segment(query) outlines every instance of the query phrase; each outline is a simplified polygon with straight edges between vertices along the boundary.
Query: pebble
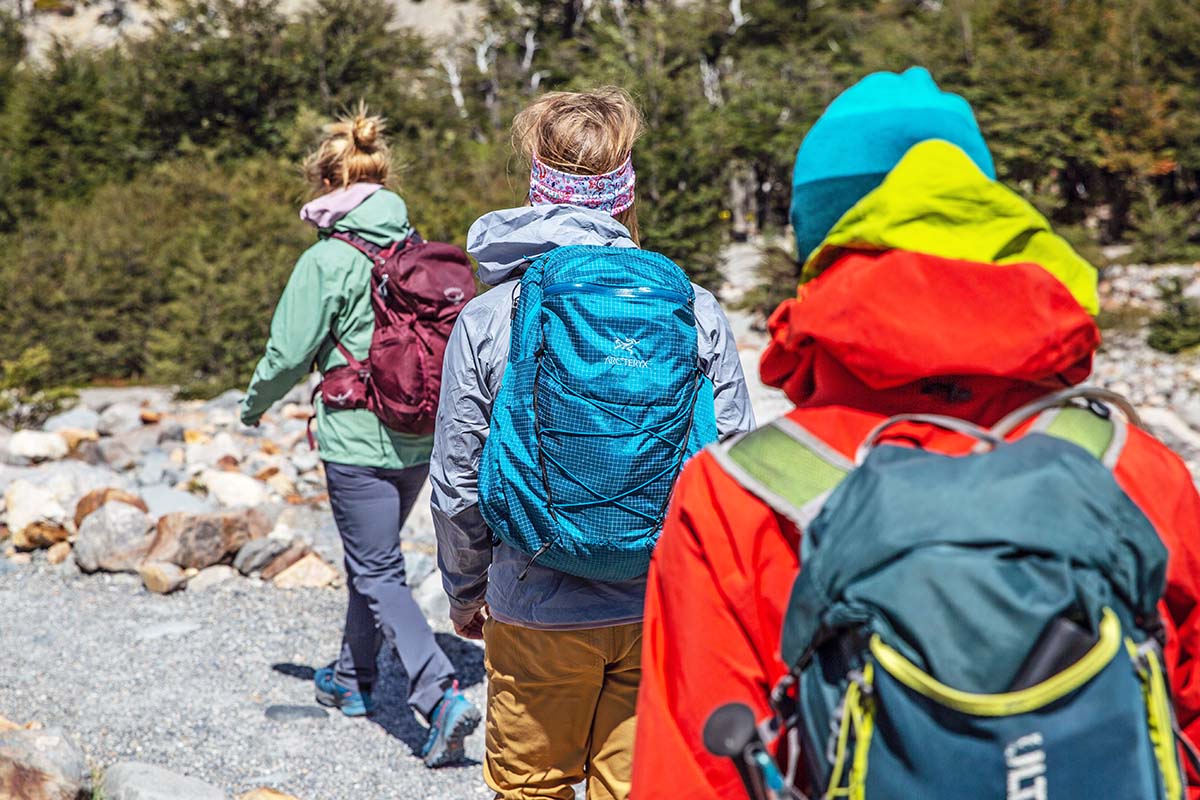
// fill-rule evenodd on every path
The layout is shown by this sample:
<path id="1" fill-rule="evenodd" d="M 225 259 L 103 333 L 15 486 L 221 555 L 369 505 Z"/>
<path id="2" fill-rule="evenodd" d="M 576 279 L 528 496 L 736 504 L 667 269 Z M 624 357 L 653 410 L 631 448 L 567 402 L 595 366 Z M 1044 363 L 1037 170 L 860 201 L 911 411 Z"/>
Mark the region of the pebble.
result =
<path id="1" fill-rule="evenodd" d="M 231 567 L 224 565 L 215 565 L 203 569 L 196 575 L 188 580 L 187 585 L 188 591 L 199 592 L 211 590 L 237 577 L 239 573 Z"/>

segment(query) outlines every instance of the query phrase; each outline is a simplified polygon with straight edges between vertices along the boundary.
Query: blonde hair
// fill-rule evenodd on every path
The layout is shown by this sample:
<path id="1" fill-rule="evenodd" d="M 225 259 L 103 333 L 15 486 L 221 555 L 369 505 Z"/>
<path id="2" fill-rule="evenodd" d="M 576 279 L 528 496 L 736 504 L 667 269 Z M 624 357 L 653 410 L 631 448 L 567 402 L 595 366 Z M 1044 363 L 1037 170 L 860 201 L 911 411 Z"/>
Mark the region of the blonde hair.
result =
<path id="1" fill-rule="evenodd" d="M 361 100 L 353 113 L 347 114 L 325 128 L 325 135 L 320 144 L 304 161 L 305 175 L 316 193 L 345 187 L 358 182 L 385 184 L 391 172 L 391 155 L 386 139 L 383 135 L 386 123 L 383 117 L 370 115 L 365 104 Z"/>
<path id="2" fill-rule="evenodd" d="M 603 87 L 585 92 L 551 92 L 536 99 L 516 116 L 513 123 L 513 145 L 529 163 L 535 156 L 544 163 L 556 169 L 578 175 L 595 175 L 610 172 L 620 167 L 631 154 L 633 146 L 643 131 L 643 118 L 628 92 L 616 87 Z M 633 240 L 640 243 L 635 199 L 634 206 L 613 216 L 628 229 Z"/>

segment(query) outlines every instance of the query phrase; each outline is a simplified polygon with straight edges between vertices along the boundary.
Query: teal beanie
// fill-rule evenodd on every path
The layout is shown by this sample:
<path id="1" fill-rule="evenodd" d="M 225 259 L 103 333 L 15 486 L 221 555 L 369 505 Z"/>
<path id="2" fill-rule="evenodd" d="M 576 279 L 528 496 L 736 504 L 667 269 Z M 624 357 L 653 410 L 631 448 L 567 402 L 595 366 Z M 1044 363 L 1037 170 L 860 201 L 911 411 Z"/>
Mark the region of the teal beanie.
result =
<path id="1" fill-rule="evenodd" d="M 878 72 L 867 76 L 835 98 L 805 137 L 798 151 L 794 170 L 791 215 L 800 261 L 804 261 L 820 244 L 837 221 L 865 195 L 876 189 L 894 166 L 912 146 L 928 139 L 943 139 L 961 148 L 988 177 L 995 179 L 995 166 L 969 104 L 960 96 L 940 90 L 927 69 L 914 66 L 902 73 Z"/>

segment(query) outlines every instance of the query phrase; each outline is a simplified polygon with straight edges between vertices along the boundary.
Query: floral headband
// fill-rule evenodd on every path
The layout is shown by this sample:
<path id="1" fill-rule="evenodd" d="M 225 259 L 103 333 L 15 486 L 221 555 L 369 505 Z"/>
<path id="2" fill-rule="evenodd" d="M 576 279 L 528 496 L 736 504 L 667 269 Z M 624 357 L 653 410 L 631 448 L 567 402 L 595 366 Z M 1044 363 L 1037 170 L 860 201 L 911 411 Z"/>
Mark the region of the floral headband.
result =
<path id="1" fill-rule="evenodd" d="M 634 202 L 634 190 L 636 179 L 630 155 L 618 169 L 599 175 L 581 175 L 560 171 L 542 162 L 535 154 L 532 159 L 529 199 L 532 205 L 549 204 L 572 205 L 603 211 L 611 215 L 616 215 L 630 208 Z"/>

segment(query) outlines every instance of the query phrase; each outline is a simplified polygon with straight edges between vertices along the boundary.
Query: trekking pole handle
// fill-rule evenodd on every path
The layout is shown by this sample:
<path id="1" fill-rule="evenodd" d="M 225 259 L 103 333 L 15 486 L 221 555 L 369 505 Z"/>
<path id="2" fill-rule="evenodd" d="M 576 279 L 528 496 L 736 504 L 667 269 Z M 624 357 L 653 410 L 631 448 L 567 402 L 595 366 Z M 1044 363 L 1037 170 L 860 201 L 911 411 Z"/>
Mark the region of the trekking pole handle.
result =
<path id="1" fill-rule="evenodd" d="M 749 797 L 753 800 L 775 800 L 783 795 L 784 781 L 776 765 L 763 746 L 756 719 L 751 708 L 743 703 L 733 702 L 718 707 L 708 718 L 703 729 L 703 740 L 706 748 L 714 755 L 728 758 L 733 761 Z"/>
<path id="2" fill-rule="evenodd" d="M 965 420 L 944 415 L 924 414 L 901 414 L 883 421 L 870 431 L 858 449 L 855 458 L 856 464 L 862 464 L 866 457 L 879 443 L 883 435 L 889 428 L 902 423 L 917 423 L 931 425 L 971 437 L 993 448 L 1005 443 L 1003 438 L 985 428 Z"/>

